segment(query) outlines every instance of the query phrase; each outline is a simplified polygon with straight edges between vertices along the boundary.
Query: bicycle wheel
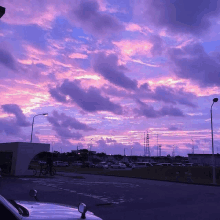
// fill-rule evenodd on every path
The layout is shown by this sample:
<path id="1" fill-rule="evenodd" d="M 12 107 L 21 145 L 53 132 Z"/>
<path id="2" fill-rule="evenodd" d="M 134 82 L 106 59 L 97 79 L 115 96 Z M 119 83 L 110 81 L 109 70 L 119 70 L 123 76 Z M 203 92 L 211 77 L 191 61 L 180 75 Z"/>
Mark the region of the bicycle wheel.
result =
<path id="1" fill-rule="evenodd" d="M 37 171 L 34 167 L 33 171 L 33 175 L 36 176 L 37 172 Z"/>
<path id="2" fill-rule="evenodd" d="M 42 174 L 45 175 L 46 175 L 48 171 L 47 172 L 47 168 L 43 168 L 42 170 Z"/>

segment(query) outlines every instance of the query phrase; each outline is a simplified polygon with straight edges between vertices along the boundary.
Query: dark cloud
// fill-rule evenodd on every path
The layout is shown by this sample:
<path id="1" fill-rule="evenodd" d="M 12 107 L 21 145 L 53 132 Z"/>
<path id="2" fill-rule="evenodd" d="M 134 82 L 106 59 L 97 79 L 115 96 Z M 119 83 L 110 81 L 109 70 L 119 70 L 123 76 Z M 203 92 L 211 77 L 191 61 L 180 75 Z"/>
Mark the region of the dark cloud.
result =
<path id="1" fill-rule="evenodd" d="M 189 33 L 197 35 L 207 32 L 211 25 L 210 19 L 219 15 L 220 9 L 219 0 L 193 0 L 195 1 L 187 0 L 149 0 L 147 1 L 142 1 L 143 3 L 141 7 L 144 8 L 144 16 L 147 22 L 152 24 L 157 27 L 163 28 L 167 28 L 169 31 L 179 33 Z"/>
<path id="2" fill-rule="evenodd" d="M 73 9 L 74 10 L 71 10 L 69 14 L 69 18 L 76 24 L 82 28 L 87 32 L 99 37 L 103 37 L 110 34 L 123 30 L 124 30 L 124 26 L 121 24 L 119 22 L 116 18 L 103 12 L 99 11 L 99 4 L 94 0 L 90 0 L 88 1 L 80 1 L 79 4 L 76 3 Z"/>
<path id="3" fill-rule="evenodd" d="M 57 111 L 53 111 L 52 116 L 48 116 L 47 118 L 50 123 L 52 124 L 53 128 L 61 138 L 65 138 L 69 139 L 71 138 L 77 140 L 81 139 L 83 136 L 78 132 L 71 132 L 70 130 L 72 129 L 86 131 L 93 131 L 97 129 L 95 129 L 90 127 L 85 124 L 80 122 L 73 117 L 67 116 L 67 115 L 63 113 L 59 114 Z"/>
<path id="4" fill-rule="evenodd" d="M 116 143 L 118 141 L 111 139 L 113 138 L 106 138 L 106 142 L 109 143 Z"/>
<path id="5" fill-rule="evenodd" d="M 140 87 L 141 90 L 146 90 L 146 91 L 150 90 L 149 85 L 148 83 L 143 83 Z"/>
<path id="6" fill-rule="evenodd" d="M 75 130 L 92 131 L 97 130 L 95 129 L 90 127 L 85 124 L 80 122 L 73 117 L 67 116 L 67 115 L 63 113 L 60 114 L 59 115 L 57 111 L 53 111 L 53 114 L 54 118 L 52 118 L 56 120 L 56 122 L 57 123 L 52 122 L 54 126 L 60 127 L 71 128 L 71 129 L 74 128 Z M 60 126 L 57 122 L 57 121 L 61 121 Z"/>
<path id="7" fill-rule="evenodd" d="M 117 87 L 113 86 L 105 85 L 101 88 L 101 92 L 102 91 L 106 94 L 113 96 L 120 97 L 128 97 L 131 95 L 126 91 L 121 89 L 120 91 Z"/>
<path id="8" fill-rule="evenodd" d="M 155 91 L 151 90 L 148 83 L 142 83 L 144 84 L 140 85 L 138 89 L 132 94 L 128 91 L 116 89 L 118 88 L 111 86 L 104 86 L 100 89 L 106 94 L 117 97 L 126 98 L 130 98 L 136 100 L 141 98 L 146 99 L 161 101 L 165 103 L 174 104 L 174 105 L 179 104 L 185 105 L 193 108 L 197 108 L 199 106 L 193 100 L 197 99 L 196 95 L 193 93 L 184 91 L 183 88 L 174 88 L 162 85 L 155 88 Z"/>
<path id="9" fill-rule="evenodd" d="M 10 69 L 14 71 L 16 71 L 16 63 L 13 57 L 9 52 L 5 50 L 0 48 L 0 64 L 1 64 Z"/>
<path id="10" fill-rule="evenodd" d="M 132 80 L 126 76 L 124 72 L 127 70 L 126 67 L 118 65 L 118 59 L 117 55 L 113 54 L 111 54 L 107 56 L 102 52 L 94 55 L 93 64 L 94 71 L 95 71 L 100 74 L 106 79 L 110 82 L 118 86 L 122 87 L 126 89 L 130 89 L 135 90 L 137 87 L 137 82 L 136 80 Z"/>
<path id="11" fill-rule="evenodd" d="M 58 101 L 62 101 L 59 97 L 59 96 L 63 97 L 68 95 L 71 99 L 71 101 L 75 102 L 76 104 L 84 110 L 89 112 L 104 111 L 109 111 L 119 115 L 123 113 L 122 108 L 121 106 L 110 101 L 109 98 L 106 98 L 102 96 L 101 97 L 100 90 L 92 86 L 86 91 L 80 87 L 80 82 L 79 80 L 75 80 L 72 82 L 66 79 L 61 86 L 54 89 L 52 93 L 51 94 L 51 90 L 49 90 L 50 93 L 52 97 L 53 97 Z"/>
<path id="12" fill-rule="evenodd" d="M 150 89 L 148 84 L 147 83 L 143 83 L 145 84 L 142 84 L 136 92 L 136 93 L 131 96 L 135 99 L 144 98 L 145 98 L 158 101 L 163 101 L 164 103 L 177 104 L 177 103 L 180 104 L 195 108 L 198 106 L 191 100 L 193 100 L 197 98 L 196 95 L 190 92 L 187 92 L 182 89 L 184 88 L 174 88 L 163 85 L 161 86 L 157 86 L 154 91 Z"/>
<path id="13" fill-rule="evenodd" d="M 150 95 L 152 99 L 159 101 L 162 101 L 166 103 L 170 103 L 174 104 L 178 103 L 184 105 L 185 105 L 196 108 L 194 107 L 198 106 L 196 105 L 191 101 L 188 99 L 192 99 L 196 97 L 195 96 L 193 93 L 183 91 L 183 89 L 173 89 L 172 87 L 162 86 L 158 86 L 152 94 Z"/>
<path id="14" fill-rule="evenodd" d="M 22 127 L 26 127 L 31 125 L 31 123 L 26 121 L 26 118 L 19 106 L 15 104 L 6 104 L 1 106 L 4 112 L 14 114 L 16 117 L 16 121 L 17 125 Z"/>
<path id="15" fill-rule="evenodd" d="M 212 56 L 208 55 L 204 50 L 204 49 L 201 44 L 196 43 L 198 44 L 192 44 L 188 45 L 181 49 L 171 49 L 167 52 L 173 65 L 173 69 L 177 76 L 181 78 L 190 79 L 195 81 L 199 83 L 201 87 L 215 86 L 219 86 L 220 84 L 220 60 L 214 56 L 219 54 L 212 54 Z"/>
<path id="16" fill-rule="evenodd" d="M 142 106 L 139 110 L 138 108 L 134 108 L 133 112 L 137 115 L 136 116 L 140 117 L 141 116 L 145 116 L 147 118 L 156 118 L 160 117 L 160 116 L 156 110 L 151 106 L 149 106 L 145 105 L 144 107 Z"/>
<path id="17" fill-rule="evenodd" d="M 70 132 L 70 130 L 66 128 L 62 127 L 63 128 L 59 127 L 55 127 L 54 129 L 60 137 L 70 139 L 70 138 L 76 140 L 78 140 L 82 138 L 83 137 L 82 134 L 81 134 L 78 132 Z"/>
<path id="18" fill-rule="evenodd" d="M 136 102 L 140 105 L 140 109 L 136 108 L 132 111 L 137 115 L 135 116 L 145 116 L 147 118 L 158 118 L 166 116 L 184 117 L 184 115 L 182 111 L 180 109 L 172 107 L 173 106 L 165 106 L 158 110 L 155 110 L 153 107 L 146 104 L 138 99 L 136 99 Z"/>
<path id="19" fill-rule="evenodd" d="M 172 107 L 173 106 L 166 106 L 162 107 L 159 111 L 159 114 L 162 116 L 175 116 L 179 117 L 177 116 L 183 117 L 184 115 L 182 111 L 180 109 Z"/>
<path id="20" fill-rule="evenodd" d="M 0 119 L 0 133 L 5 132 L 6 135 L 9 136 L 16 136 L 20 134 L 21 132 L 21 130 L 19 126 L 12 120 L 11 121 L 4 119 Z"/>
<path id="21" fill-rule="evenodd" d="M 97 147 L 93 148 L 99 152 L 106 152 L 107 154 L 111 154 L 113 152 L 114 152 L 113 154 L 119 154 L 123 155 L 124 153 L 124 148 L 128 148 L 128 145 L 127 145 L 120 143 L 116 142 L 118 141 L 113 140 L 109 142 L 109 139 L 104 140 L 102 137 L 100 140 L 96 141 L 97 145 Z M 126 153 L 127 155 L 127 150 Z M 130 155 L 130 152 L 129 153 Z"/>
<path id="22" fill-rule="evenodd" d="M 53 98 L 55 98 L 57 101 L 65 103 L 67 102 L 66 97 L 66 96 L 60 93 L 58 89 L 55 89 L 51 88 L 50 87 L 49 92 Z"/>

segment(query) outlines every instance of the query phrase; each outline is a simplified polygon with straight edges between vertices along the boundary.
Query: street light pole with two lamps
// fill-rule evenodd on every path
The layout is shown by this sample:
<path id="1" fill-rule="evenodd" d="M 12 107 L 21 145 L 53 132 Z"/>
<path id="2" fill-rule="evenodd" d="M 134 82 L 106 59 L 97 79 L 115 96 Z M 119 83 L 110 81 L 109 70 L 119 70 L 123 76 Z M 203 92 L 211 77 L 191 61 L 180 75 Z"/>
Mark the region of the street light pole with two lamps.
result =
<path id="1" fill-rule="evenodd" d="M 44 114 L 39 114 L 34 116 L 33 119 L 32 126 L 31 139 L 30 143 L 32 143 L 32 137 L 33 131 L 34 117 L 38 116 L 39 115 L 48 115 L 48 113 L 42 113 Z"/>
<path id="2" fill-rule="evenodd" d="M 215 102 L 218 102 L 218 98 L 214 98 L 213 101 L 211 108 L 211 127 L 212 141 L 212 152 L 213 166 L 213 183 L 215 186 L 216 182 L 215 167 L 215 161 L 214 154 L 214 150 L 213 135 L 213 131 L 212 116 L 212 107 Z"/>

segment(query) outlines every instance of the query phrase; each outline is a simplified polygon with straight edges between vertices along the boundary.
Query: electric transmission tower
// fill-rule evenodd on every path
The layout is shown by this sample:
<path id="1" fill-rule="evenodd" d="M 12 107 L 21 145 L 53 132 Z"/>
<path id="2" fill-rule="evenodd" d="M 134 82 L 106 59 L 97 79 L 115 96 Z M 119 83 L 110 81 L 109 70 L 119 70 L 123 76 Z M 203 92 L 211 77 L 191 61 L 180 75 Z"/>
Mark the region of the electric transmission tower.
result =
<path id="1" fill-rule="evenodd" d="M 172 158 L 173 157 L 175 157 L 175 150 L 173 146 Z"/>
<path id="2" fill-rule="evenodd" d="M 157 157 L 158 155 L 158 133 L 157 135 Z"/>
<path id="3" fill-rule="evenodd" d="M 146 145 L 147 147 L 147 156 L 151 157 L 150 156 L 150 152 L 149 143 L 149 135 L 147 131 L 147 133 Z"/>

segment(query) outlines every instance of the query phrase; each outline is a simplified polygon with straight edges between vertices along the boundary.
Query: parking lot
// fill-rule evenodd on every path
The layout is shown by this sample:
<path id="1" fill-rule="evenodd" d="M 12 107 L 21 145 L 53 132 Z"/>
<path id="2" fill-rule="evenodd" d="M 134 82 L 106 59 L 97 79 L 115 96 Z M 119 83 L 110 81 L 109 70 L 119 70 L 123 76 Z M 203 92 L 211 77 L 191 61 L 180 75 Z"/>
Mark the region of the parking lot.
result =
<path id="1" fill-rule="evenodd" d="M 54 177 L 38 178 L 13 178 L 5 177 L 1 178 L 0 194 L 7 198 L 21 200 L 29 200 L 33 201 L 33 198 L 29 197 L 29 190 L 33 188 L 38 189 L 38 197 L 40 201 L 45 202 L 61 203 L 70 205 L 77 206 L 79 202 L 83 202 L 88 205 L 88 210 L 94 212 L 94 214 L 106 220 L 115 219 L 166 219 L 182 219 L 219 219 L 219 205 L 220 187 L 208 186 L 191 185 L 180 183 L 130 178 L 95 175 L 58 172 L 58 175 Z"/>

